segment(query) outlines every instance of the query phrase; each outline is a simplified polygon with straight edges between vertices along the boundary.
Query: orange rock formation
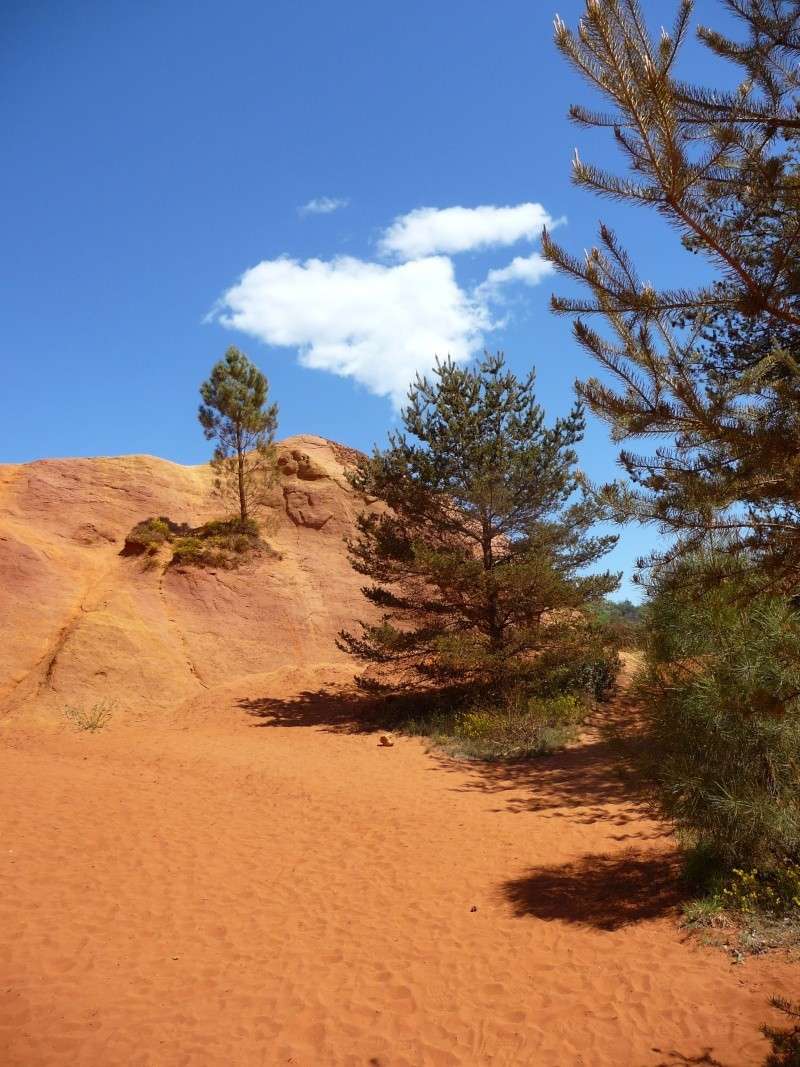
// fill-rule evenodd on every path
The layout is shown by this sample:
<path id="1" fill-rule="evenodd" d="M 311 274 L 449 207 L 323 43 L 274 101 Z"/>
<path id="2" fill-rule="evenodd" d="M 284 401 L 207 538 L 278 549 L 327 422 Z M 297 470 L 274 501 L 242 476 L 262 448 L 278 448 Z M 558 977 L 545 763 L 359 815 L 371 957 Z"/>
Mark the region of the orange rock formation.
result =
<path id="1" fill-rule="evenodd" d="M 121 554 L 126 535 L 137 522 L 158 514 L 195 525 L 224 514 L 207 465 L 186 467 L 148 456 L 52 460 L 0 467 L 0 617 L 0 713 L 24 707 L 32 713 L 105 699 L 116 700 L 121 711 L 168 708 L 205 690 L 285 667 L 347 662 L 335 646 L 335 634 L 366 607 L 359 591 L 362 581 L 348 566 L 343 540 L 362 506 L 344 479 L 345 463 L 356 454 L 315 436 L 287 438 L 280 447 L 278 481 L 267 517 L 267 539 L 278 555 L 264 555 L 236 569 L 146 566 L 145 558 Z"/>

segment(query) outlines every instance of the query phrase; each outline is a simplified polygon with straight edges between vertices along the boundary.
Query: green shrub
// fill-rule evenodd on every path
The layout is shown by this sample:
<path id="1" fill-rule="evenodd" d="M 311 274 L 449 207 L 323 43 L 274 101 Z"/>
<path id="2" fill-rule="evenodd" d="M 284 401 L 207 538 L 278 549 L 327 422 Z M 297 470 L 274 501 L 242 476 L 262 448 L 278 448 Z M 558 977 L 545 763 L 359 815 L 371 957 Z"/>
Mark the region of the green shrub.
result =
<path id="1" fill-rule="evenodd" d="M 800 910 L 800 864 L 789 862 L 783 866 L 767 871 L 734 869 L 729 884 L 722 889 L 722 900 L 728 910 L 745 914 L 757 912 L 775 916 L 780 916 Z"/>
<path id="2" fill-rule="evenodd" d="M 487 758 L 517 758 L 548 753 L 560 748 L 575 736 L 576 728 L 586 716 L 586 704 L 573 694 L 563 694 L 550 698 L 529 697 L 518 691 L 512 694 L 499 706 L 478 704 L 456 716 L 453 725 L 453 735 L 458 741 L 468 743 L 461 746 L 465 754 Z"/>
<path id="3" fill-rule="evenodd" d="M 177 526 L 164 516 L 149 518 L 135 525 L 129 533 L 126 538 L 124 551 L 129 554 L 136 554 L 146 551 L 152 554 L 156 552 L 161 545 L 172 540 Z"/>
<path id="4" fill-rule="evenodd" d="M 687 840 L 702 847 L 725 871 L 758 869 L 766 878 L 800 858 L 800 617 L 787 600 L 748 589 L 746 572 L 735 582 L 727 581 L 695 598 L 675 584 L 654 597 L 649 610 L 647 668 L 640 682 L 643 708 L 648 715 L 644 760 L 655 786 L 658 804 Z"/>
<path id="5" fill-rule="evenodd" d="M 206 546 L 200 538 L 195 536 L 189 536 L 177 539 L 173 544 L 172 553 L 172 563 L 177 564 L 181 563 L 186 564 L 197 563 L 199 564 L 205 561 Z"/>
<path id="6" fill-rule="evenodd" d="M 137 524 L 128 535 L 122 554 L 145 554 L 155 558 L 162 545 L 168 545 L 172 553 L 167 565 L 189 565 L 201 567 L 236 567 L 249 555 L 269 551 L 268 546 L 261 540 L 258 523 L 252 519 L 242 520 L 238 518 L 211 521 L 197 527 L 176 523 L 164 516 L 145 520 Z M 155 560 L 147 564 L 148 568 L 157 565 Z"/>
<path id="7" fill-rule="evenodd" d="M 212 520 L 193 530 L 195 534 L 202 539 L 233 535 L 240 535 L 250 539 L 258 539 L 260 534 L 259 524 L 252 517 L 242 521 L 238 516 L 233 518 L 222 520 Z"/>
<path id="8" fill-rule="evenodd" d="M 630 600 L 616 601 L 606 598 L 590 607 L 590 615 L 602 626 L 612 639 L 616 647 L 623 649 L 636 649 L 641 646 L 645 609 L 642 605 L 633 604 Z"/>
<path id="9" fill-rule="evenodd" d="M 392 719 L 384 718 L 384 723 L 411 735 L 431 737 L 436 745 L 455 756 L 475 759 L 494 760 L 520 759 L 555 752 L 574 738 L 587 712 L 587 704 L 580 694 L 564 694 L 551 698 L 534 697 L 521 686 L 501 696 L 485 694 L 478 698 L 466 691 L 449 690 L 445 693 L 403 695 L 388 702 Z"/>
<path id="10" fill-rule="evenodd" d="M 544 653 L 533 665 L 527 682 L 532 692 L 543 697 L 554 697 L 564 693 L 581 693 L 594 700 L 601 701 L 608 699 L 614 690 L 621 665 L 617 647 L 610 643 L 605 631 L 588 628 L 578 635 L 578 640 L 560 649 Z"/>

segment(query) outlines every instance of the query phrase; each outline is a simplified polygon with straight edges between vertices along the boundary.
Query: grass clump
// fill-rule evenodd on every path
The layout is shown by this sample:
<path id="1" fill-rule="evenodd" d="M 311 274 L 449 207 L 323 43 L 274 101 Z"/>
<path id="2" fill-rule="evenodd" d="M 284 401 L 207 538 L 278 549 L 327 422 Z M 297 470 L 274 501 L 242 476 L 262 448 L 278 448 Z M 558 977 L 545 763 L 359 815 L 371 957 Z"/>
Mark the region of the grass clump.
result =
<path id="1" fill-rule="evenodd" d="M 112 720 L 115 702 L 105 700 L 96 703 L 89 709 L 67 706 L 64 711 L 65 717 L 79 730 L 94 733 L 105 727 Z"/>
<path id="2" fill-rule="evenodd" d="M 252 517 L 244 520 L 237 518 L 210 521 L 197 527 L 176 523 L 163 516 L 139 522 L 128 535 L 123 552 L 127 554 L 144 554 L 153 559 L 167 550 L 166 566 L 185 566 L 235 568 L 251 557 L 271 550 L 261 538 L 259 524 Z"/>
<path id="3" fill-rule="evenodd" d="M 551 697 L 532 697 L 516 692 L 498 706 L 481 703 L 458 715 L 453 724 L 452 740 L 446 741 L 444 747 L 469 758 L 498 760 L 529 757 L 551 753 L 561 748 L 575 737 L 577 728 L 586 717 L 586 704 L 574 694 L 566 693 Z"/>
<path id="4" fill-rule="evenodd" d="M 185 528 L 182 524 L 178 524 L 163 516 L 147 518 L 136 524 L 126 537 L 123 553 L 132 555 L 144 553 L 155 555 L 162 545 L 169 542 Z"/>
<path id="5" fill-rule="evenodd" d="M 386 699 L 385 706 L 388 716 L 381 716 L 387 725 L 399 732 L 429 738 L 436 747 L 457 758 L 492 761 L 523 759 L 553 753 L 574 739 L 587 714 L 588 702 L 582 694 L 564 693 L 552 696 L 538 696 L 519 688 L 505 694 L 484 694 L 479 697 L 457 690 L 395 695 Z"/>
<path id="6" fill-rule="evenodd" d="M 230 569 L 237 567 L 248 558 L 268 547 L 261 539 L 258 524 L 251 518 L 244 520 L 237 518 L 228 520 L 215 520 L 193 529 L 188 535 L 177 538 L 173 544 L 171 566 L 186 565 L 202 567 L 218 567 Z"/>

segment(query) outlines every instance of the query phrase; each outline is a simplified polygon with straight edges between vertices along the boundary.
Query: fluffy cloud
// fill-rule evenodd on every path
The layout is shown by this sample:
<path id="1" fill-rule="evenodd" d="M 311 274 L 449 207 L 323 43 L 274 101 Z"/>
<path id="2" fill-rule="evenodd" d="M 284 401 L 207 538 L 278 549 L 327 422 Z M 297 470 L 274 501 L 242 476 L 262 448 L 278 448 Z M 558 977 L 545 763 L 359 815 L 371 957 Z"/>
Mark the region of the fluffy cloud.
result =
<path id="1" fill-rule="evenodd" d="M 553 272 L 553 266 L 536 251 L 527 257 L 517 256 L 507 266 L 490 270 L 485 280 L 476 290 L 478 297 L 484 299 L 495 299 L 499 297 L 501 289 L 508 284 L 521 283 L 532 287 L 538 285 L 542 279 Z"/>
<path id="2" fill-rule="evenodd" d="M 524 239 L 531 241 L 537 239 L 544 227 L 553 228 L 561 220 L 553 220 L 539 203 L 528 202 L 513 206 L 502 207 L 487 205 L 471 208 L 456 206 L 443 209 L 420 208 L 397 218 L 385 232 L 379 243 L 380 252 L 406 261 L 438 253 L 451 254 L 512 244 Z"/>
<path id="3" fill-rule="evenodd" d="M 347 206 L 350 201 L 346 198 L 336 198 L 324 196 L 315 198 L 298 208 L 299 215 L 316 214 L 328 214 Z"/>
<path id="4" fill-rule="evenodd" d="M 484 333 L 493 327 L 485 301 L 464 292 L 456 282 L 452 261 L 443 256 L 431 256 L 392 266 L 342 256 L 330 261 L 312 259 L 302 262 L 287 257 L 264 261 L 244 273 L 236 285 L 224 294 L 211 317 L 225 325 L 253 336 L 270 345 L 298 348 L 300 362 L 305 366 L 353 378 L 375 394 L 389 397 L 399 407 L 416 372 L 430 370 L 436 355 L 464 362 L 483 347 Z"/>

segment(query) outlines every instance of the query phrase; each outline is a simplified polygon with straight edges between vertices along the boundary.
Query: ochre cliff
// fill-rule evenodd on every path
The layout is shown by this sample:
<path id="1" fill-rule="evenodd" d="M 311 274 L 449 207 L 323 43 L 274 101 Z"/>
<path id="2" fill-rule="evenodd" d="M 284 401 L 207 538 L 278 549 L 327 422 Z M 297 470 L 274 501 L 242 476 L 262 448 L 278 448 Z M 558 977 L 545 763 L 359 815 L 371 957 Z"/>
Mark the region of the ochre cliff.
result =
<path id="1" fill-rule="evenodd" d="M 344 479 L 345 466 L 356 454 L 321 438 L 302 435 L 280 444 L 278 478 L 265 519 L 266 538 L 274 550 L 233 569 L 147 566 L 145 558 L 122 554 L 126 534 L 140 520 L 160 514 L 194 526 L 224 514 L 207 465 L 186 467 L 148 456 L 48 460 L 0 468 L 0 688 L 0 713 L 51 712 L 68 704 L 83 706 L 105 699 L 130 712 L 167 708 L 211 690 L 285 668 L 348 664 L 335 645 L 336 632 L 366 614 L 366 604 L 359 591 L 364 580 L 349 567 L 343 542 L 363 505 Z"/>

